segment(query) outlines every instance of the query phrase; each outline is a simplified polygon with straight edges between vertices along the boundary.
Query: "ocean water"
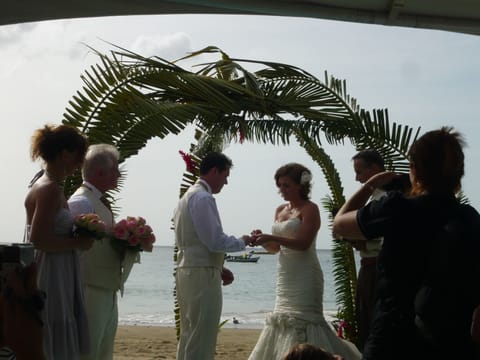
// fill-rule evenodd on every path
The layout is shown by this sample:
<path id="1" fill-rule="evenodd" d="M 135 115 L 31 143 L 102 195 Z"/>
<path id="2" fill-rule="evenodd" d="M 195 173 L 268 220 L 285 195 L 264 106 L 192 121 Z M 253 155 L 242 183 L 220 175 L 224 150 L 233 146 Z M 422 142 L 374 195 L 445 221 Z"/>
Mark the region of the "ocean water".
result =
<path id="1" fill-rule="evenodd" d="M 119 300 L 119 323 L 125 325 L 174 326 L 174 302 L 173 293 L 174 283 L 173 272 L 174 268 L 173 255 L 173 247 L 159 246 L 154 248 L 152 253 L 142 253 L 141 264 L 135 264 L 125 285 L 124 294 Z M 241 263 L 229 262 L 225 265 L 234 273 L 235 279 L 231 285 L 223 287 L 223 301 L 222 320 L 228 320 L 224 327 L 253 328 L 262 328 L 266 313 L 273 310 L 275 299 L 275 284 L 277 255 L 265 255 L 261 254 L 258 263 Z M 325 288 L 324 293 L 324 310 L 327 320 L 332 320 L 337 310 L 335 300 L 334 285 L 332 271 L 332 256 L 330 250 L 316 250 L 324 273 Z M 233 317 L 239 320 L 239 324 L 232 324 Z"/>

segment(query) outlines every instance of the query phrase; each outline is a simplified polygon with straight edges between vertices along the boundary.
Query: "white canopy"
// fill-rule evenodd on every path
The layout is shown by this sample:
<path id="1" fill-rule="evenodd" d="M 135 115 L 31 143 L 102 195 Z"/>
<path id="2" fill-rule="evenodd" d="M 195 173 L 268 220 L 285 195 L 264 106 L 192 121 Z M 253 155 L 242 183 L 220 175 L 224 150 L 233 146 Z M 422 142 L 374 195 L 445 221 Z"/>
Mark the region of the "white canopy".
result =
<path id="1" fill-rule="evenodd" d="M 0 15 L 0 25 L 46 20 L 88 17 L 127 15 L 168 14 L 249 14 L 306 17 L 384 25 L 436 29 L 480 35 L 480 0 L 209 0 L 91 0 L 3 0 Z"/>

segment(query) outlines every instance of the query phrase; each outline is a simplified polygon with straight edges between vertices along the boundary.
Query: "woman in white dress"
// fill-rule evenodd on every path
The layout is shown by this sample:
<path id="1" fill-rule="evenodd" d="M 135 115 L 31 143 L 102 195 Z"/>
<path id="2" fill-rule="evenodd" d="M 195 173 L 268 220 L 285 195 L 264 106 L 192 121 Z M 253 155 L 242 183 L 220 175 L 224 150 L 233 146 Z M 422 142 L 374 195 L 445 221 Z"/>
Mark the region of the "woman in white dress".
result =
<path id="1" fill-rule="evenodd" d="M 87 139 L 74 128 L 66 125 L 47 125 L 40 129 L 36 130 L 32 138 L 31 152 L 33 161 L 39 158 L 44 161 L 44 171 L 34 178 L 25 200 L 27 223 L 30 227 L 29 239 L 35 247 L 35 259 L 38 271 L 37 281 L 39 289 L 46 293 L 43 334 L 45 355 L 48 360 L 76 360 L 89 351 L 89 343 L 87 318 L 85 308 L 79 258 L 79 250 L 87 250 L 93 245 L 93 238 L 72 235 L 74 220 L 67 203 L 62 186 L 64 179 L 81 166 L 88 146 Z"/>
<path id="2" fill-rule="evenodd" d="M 276 209 L 272 234 L 264 234 L 259 229 L 252 232 L 256 245 L 262 245 L 268 252 L 279 253 L 277 269 L 276 300 L 274 311 L 267 315 L 265 326 L 255 347 L 248 360 L 279 360 L 294 345 L 300 343 L 309 343 L 341 356 L 346 360 L 360 359 L 361 355 L 354 345 L 338 337 L 332 328 L 326 321 L 323 314 L 323 295 L 324 281 L 315 246 L 316 236 L 320 226 L 320 218 L 318 206 L 309 199 L 311 184 L 311 173 L 305 166 L 295 163 L 290 163 L 279 168 L 274 177 L 280 194 L 287 202 Z"/>

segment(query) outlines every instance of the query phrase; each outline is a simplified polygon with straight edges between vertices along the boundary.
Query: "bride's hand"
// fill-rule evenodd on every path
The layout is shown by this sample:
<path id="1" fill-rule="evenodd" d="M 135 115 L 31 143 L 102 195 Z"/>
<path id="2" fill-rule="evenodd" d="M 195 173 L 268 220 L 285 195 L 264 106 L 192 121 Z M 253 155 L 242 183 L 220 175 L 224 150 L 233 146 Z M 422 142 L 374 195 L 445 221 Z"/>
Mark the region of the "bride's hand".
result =
<path id="1" fill-rule="evenodd" d="M 280 248 L 280 246 L 276 239 L 274 235 L 268 234 L 259 234 L 259 235 L 255 237 L 255 245 L 259 245 L 263 247 L 264 249 L 270 253 L 274 254 L 279 252 Z"/>
<path id="2" fill-rule="evenodd" d="M 247 246 L 254 246 L 254 240 L 252 236 L 247 235 L 243 235 L 241 239 L 244 241 L 246 247 Z"/>
<path id="3" fill-rule="evenodd" d="M 250 234 L 250 242 L 247 244 L 250 246 L 256 246 L 260 244 L 257 244 L 256 240 L 258 237 L 258 236 L 262 234 L 262 231 L 258 229 L 254 229 L 256 230 L 252 230 Z"/>
<path id="4" fill-rule="evenodd" d="M 262 231 L 258 229 L 254 229 L 256 230 L 252 230 L 250 234 L 253 238 L 253 236 L 257 236 L 263 233 L 262 232 Z"/>
<path id="5" fill-rule="evenodd" d="M 260 234 L 251 237 L 254 239 L 254 244 L 257 245 L 263 245 L 269 242 L 272 242 L 273 240 L 273 239 L 272 235 L 260 233 Z"/>

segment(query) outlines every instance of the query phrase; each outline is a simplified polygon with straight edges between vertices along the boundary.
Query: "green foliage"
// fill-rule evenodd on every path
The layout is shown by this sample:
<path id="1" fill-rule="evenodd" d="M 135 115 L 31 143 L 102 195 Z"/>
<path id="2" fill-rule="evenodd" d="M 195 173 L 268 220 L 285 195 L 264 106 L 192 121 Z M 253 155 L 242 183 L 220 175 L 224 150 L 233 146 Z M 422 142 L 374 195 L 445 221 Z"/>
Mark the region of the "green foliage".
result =
<path id="1" fill-rule="evenodd" d="M 173 62 L 156 57 L 148 58 L 118 47 L 107 55 L 95 51 L 101 62 L 91 67 L 82 77 L 85 86 L 72 98 L 64 115 L 64 123 L 75 126 L 88 136 L 91 143 L 108 143 L 117 146 L 123 161 L 136 154 L 154 137 L 163 138 L 170 134 L 179 134 L 186 126 L 193 124 L 198 130 L 195 136 L 197 143 L 188 151 L 197 162 L 207 151 L 220 150 L 231 141 L 247 141 L 288 145 L 293 135 L 321 168 L 329 186 L 330 196 L 324 204 L 330 213 L 341 206 L 345 200 L 340 177 L 333 163 L 322 147 L 322 139 L 331 144 L 343 144 L 346 139 L 358 149 L 375 148 L 384 156 L 387 168 L 396 171 L 408 171 L 407 150 L 421 130 L 389 122 L 387 110 L 375 110 L 371 113 L 361 108 L 356 99 L 348 94 L 346 82 L 325 74 L 323 82 L 307 72 L 294 66 L 279 63 L 232 58 L 217 47 L 210 46 Z M 353 324 L 353 302 L 356 276 L 353 252 L 349 245 L 335 242 L 333 249 L 337 301 L 340 306 L 339 317 Z M 177 64 L 202 55 L 218 55 L 220 60 L 198 64 L 196 73 L 186 70 Z M 197 179 L 198 172 L 186 172 L 182 179 L 180 195 Z M 65 188 L 69 192 L 78 185 L 78 177 L 67 180 Z"/>
<path id="2" fill-rule="evenodd" d="M 226 319 L 221 322 L 220 323 L 218 326 L 218 331 L 220 331 L 223 326 L 228 322 L 228 319 Z"/>
<path id="3" fill-rule="evenodd" d="M 362 110 L 357 114 L 354 119 L 356 131 L 352 137 L 352 141 L 358 150 L 372 148 L 377 150 L 382 156 L 385 162 L 386 168 L 391 171 L 402 172 L 409 172 L 409 162 L 407 157 L 408 151 L 411 145 L 417 138 L 421 128 L 414 129 L 407 126 L 401 125 L 395 123 L 391 124 L 389 120 L 387 108 L 383 110 L 374 110 L 372 120 L 370 113 Z"/>
<path id="4" fill-rule="evenodd" d="M 341 241 L 336 241 L 334 238 L 332 251 L 333 257 L 333 272 L 335 284 L 336 301 L 340 306 L 337 317 L 346 321 L 350 324 L 350 332 L 346 329 L 346 336 L 352 341 L 356 340 L 355 308 L 354 304 L 356 283 L 357 278 L 355 262 L 353 250 L 351 246 Z M 331 230 L 334 215 L 345 201 L 341 180 L 332 160 L 324 150 L 314 141 L 300 132 L 297 132 L 297 139 L 300 144 L 320 167 L 328 185 L 331 196 L 328 196 L 321 200 L 323 206 L 327 211 L 329 221 L 328 225 Z"/>

